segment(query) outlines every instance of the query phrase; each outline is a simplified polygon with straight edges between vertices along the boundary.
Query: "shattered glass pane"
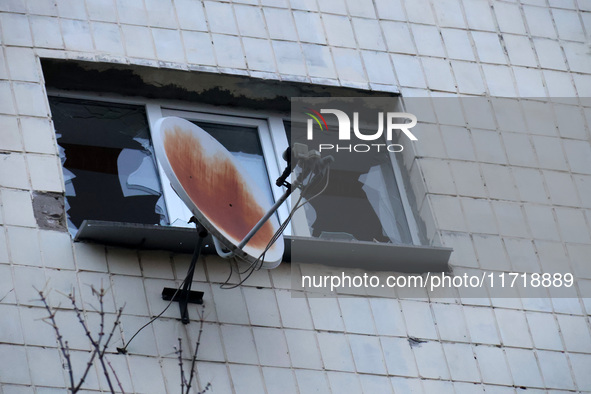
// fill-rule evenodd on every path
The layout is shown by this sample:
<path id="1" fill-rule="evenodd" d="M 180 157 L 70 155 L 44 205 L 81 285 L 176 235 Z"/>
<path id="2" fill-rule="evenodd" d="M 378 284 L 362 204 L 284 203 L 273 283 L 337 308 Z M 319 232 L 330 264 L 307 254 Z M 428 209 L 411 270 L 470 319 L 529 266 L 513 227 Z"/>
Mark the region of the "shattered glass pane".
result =
<path id="1" fill-rule="evenodd" d="M 305 215 L 312 236 L 330 240 L 349 241 L 353 240 L 397 244 L 412 244 L 412 240 L 390 156 L 387 152 L 368 155 L 350 155 L 345 151 L 338 152 L 330 151 L 335 160 L 331 167 L 328 183 L 324 192 L 316 197 L 304 206 Z M 305 126 L 287 121 L 283 121 L 290 142 L 307 142 L 296 131 L 305 130 Z M 313 190 L 304 196 L 304 200 L 313 196 L 321 190 Z M 320 189 L 326 182 L 321 182 Z"/>
<path id="2" fill-rule="evenodd" d="M 63 169 L 66 192 L 66 204 L 69 227 L 71 232 L 76 232 L 83 220 L 102 220 L 122 222 L 154 224 L 167 224 L 159 177 L 157 172 L 155 158 L 151 145 L 148 125 L 144 107 L 138 106 L 50 97 L 50 105 Z"/>

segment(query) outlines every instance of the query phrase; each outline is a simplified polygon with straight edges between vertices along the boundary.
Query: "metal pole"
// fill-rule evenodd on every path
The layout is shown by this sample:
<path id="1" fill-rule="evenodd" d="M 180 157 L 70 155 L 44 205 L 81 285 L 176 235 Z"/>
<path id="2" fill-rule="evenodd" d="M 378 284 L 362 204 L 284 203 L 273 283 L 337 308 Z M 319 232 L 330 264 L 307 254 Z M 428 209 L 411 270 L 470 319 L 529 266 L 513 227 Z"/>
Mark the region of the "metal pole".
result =
<path id="1" fill-rule="evenodd" d="M 286 190 L 286 191 L 277 201 L 270 209 L 259 221 L 250 231 L 238 245 L 237 248 L 241 251 L 248 242 L 265 223 L 276 211 L 279 207 L 279 206 L 283 204 L 292 192 L 293 188 L 296 187 L 294 181 L 294 184 Z"/>
<path id="2" fill-rule="evenodd" d="M 207 231 L 193 216 L 190 221 L 196 224 L 196 229 L 198 238 L 197 242 L 187 275 L 185 279 L 179 301 L 179 305 L 181 316 L 181 320 L 183 324 L 188 324 L 190 321 L 188 310 L 189 297 L 191 293 L 191 288 L 195 270 L 197 261 L 198 261 L 204 240 L 207 235 Z"/>

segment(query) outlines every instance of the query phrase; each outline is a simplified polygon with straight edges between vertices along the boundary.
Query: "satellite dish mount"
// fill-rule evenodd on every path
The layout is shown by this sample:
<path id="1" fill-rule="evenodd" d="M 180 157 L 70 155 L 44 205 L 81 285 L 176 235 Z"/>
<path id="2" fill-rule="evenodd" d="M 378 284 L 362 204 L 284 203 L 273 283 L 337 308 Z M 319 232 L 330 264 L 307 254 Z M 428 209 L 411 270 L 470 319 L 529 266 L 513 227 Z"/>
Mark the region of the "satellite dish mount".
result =
<path id="1" fill-rule="evenodd" d="M 302 188 L 305 179 L 309 183 L 316 175 L 325 173 L 332 162 L 332 157 L 321 158 L 318 151 L 309 151 L 304 144 L 294 144 L 293 149 L 287 149 L 283 156 L 288 165 L 275 184 L 288 188 L 272 207 L 266 200 L 259 197 L 263 194 L 249 173 L 225 147 L 200 127 L 184 119 L 172 117 L 158 119 L 154 126 L 156 132 L 152 135 L 158 159 L 173 189 L 194 215 L 189 222 L 195 223 L 198 238 L 186 278 L 179 289 L 163 288 L 162 299 L 179 302 L 181 321 L 185 324 L 189 323 L 188 303 L 203 304 L 203 292 L 190 290 L 195 269 L 205 238 L 211 233 L 217 253 L 224 258 L 237 257 L 251 264 L 252 269 L 277 267 L 283 259 L 284 245 L 281 235 L 294 210 L 301 206 L 293 207 L 288 219 L 281 224 L 274 214 L 296 188 Z M 292 186 L 287 180 L 292 171 L 292 157 L 299 164 L 305 163 Z"/>
<path id="2" fill-rule="evenodd" d="M 205 238 L 208 236 L 208 230 L 192 216 L 188 223 L 193 223 L 196 225 L 197 241 L 195 248 L 187 274 L 181 288 L 176 289 L 165 287 L 162 292 L 162 299 L 168 301 L 174 301 L 179 302 L 181 320 L 183 324 L 188 324 L 190 321 L 188 310 L 188 303 L 203 304 L 203 300 L 204 292 L 191 290 L 196 264 L 199 258 Z"/>

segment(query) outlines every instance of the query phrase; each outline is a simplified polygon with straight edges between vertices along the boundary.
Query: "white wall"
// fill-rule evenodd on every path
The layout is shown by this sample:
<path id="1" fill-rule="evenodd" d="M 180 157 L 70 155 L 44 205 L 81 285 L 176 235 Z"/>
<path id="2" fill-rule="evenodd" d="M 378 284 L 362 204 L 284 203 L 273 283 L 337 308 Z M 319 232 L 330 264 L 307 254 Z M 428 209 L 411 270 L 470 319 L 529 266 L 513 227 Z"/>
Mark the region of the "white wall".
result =
<path id="1" fill-rule="evenodd" d="M 591 57 L 589 50 L 591 7 L 590 0 L 372 0 L 249 0 L 229 2 L 185 0 L 5 0 L 0 3 L 0 164 L 0 381 L 3 394 L 61 392 L 66 380 L 52 330 L 38 319 L 44 316 L 32 286 L 53 288 L 51 303 L 62 301 L 57 291 L 68 292 L 73 285 L 84 302 L 92 302 L 87 284 L 110 286 L 108 304 L 109 312 L 125 304 L 121 334 L 116 335 L 116 347 L 167 303 L 158 298 L 162 286 L 175 286 L 183 278 L 189 256 L 113 249 L 70 242 L 69 234 L 38 229 L 32 212 L 31 191 L 64 191 L 61 170 L 38 57 L 75 59 L 227 73 L 401 92 L 404 97 L 471 95 L 518 97 L 586 97 L 591 91 Z M 445 300 L 355 297 L 334 299 L 290 298 L 289 266 L 261 272 L 237 290 L 220 290 L 217 284 L 225 279 L 227 266 L 210 256 L 198 273 L 196 287 L 206 291 L 206 323 L 198 367 L 201 387 L 210 381 L 214 393 L 301 393 L 474 392 L 533 392 L 569 390 L 591 391 L 591 338 L 588 316 L 591 306 L 585 299 L 463 299 L 456 294 Z M 577 133 L 562 127 L 546 133 L 532 127 L 513 131 L 498 124 L 479 130 L 450 126 L 436 120 L 406 163 L 421 203 L 435 218 L 427 228 L 455 250 L 451 262 L 457 273 L 465 268 L 488 269 L 496 263 L 514 270 L 517 263 L 540 265 L 560 259 L 589 280 L 591 184 L 590 102 L 580 100 L 541 111 L 560 127 L 560 118 L 581 119 Z M 179 312 L 174 304 L 164 317 L 135 339 L 128 356 L 110 355 L 126 391 L 146 393 L 178 392 L 178 366 L 172 348 L 181 335 L 188 347 L 196 339 L 198 323 L 183 326 L 174 319 Z M 88 347 L 71 311 L 65 304 L 58 315 L 77 357 Z M 107 388 L 96 369 L 86 383 L 89 391 Z M 408 335 L 427 341 L 419 346 L 409 347 Z"/>

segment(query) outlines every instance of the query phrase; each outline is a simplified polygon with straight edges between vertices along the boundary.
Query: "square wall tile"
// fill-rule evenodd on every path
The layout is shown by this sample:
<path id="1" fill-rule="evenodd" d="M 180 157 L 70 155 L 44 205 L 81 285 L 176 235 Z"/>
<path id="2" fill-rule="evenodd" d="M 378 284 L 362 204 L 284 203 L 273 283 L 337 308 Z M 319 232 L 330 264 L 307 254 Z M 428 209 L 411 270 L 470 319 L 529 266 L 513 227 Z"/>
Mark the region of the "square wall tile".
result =
<path id="1" fill-rule="evenodd" d="M 486 346 L 475 346 L 474 351 L 482 376 L 482 380 L 484 383 L 495 384 L 512 385 L 513 382 L 505 356 L 502 348 Z"/>
<path id="2" fill-rule="evenodd" d="M 72 245 L 72 240 L 68 232 L 48 231 L 41 230 L 39 233 L 41 250 L 45 267 L 58 269 L 73 270 L 75 269 L 74 259 Z"/>
<path id="3" fill-rule="evenodd" d="M 267 38 L 267 32 L 265 28 L 265 24 L 262 13 L 260 8 L 251 6 L 235 4 L 234 9 L 238 24 L 239 31 L 242 36 L 246 36 L 262 38 Z"/>
<path id="4" fill-rule="evenodd" d="M 37 59 L 33 50 L 28 48 L 10 47 L 5 48 L 5 54 L 9 72 L 10 72 L 10 79 L 19 81 L 40 82 L 40 76 Z"/>
<path id="5" fill-rule="evenodd" d="M 123 45 L 123 41 L 119 25 L 112 23 L 93 22 L 91 25 L 91 29 L 97 51 L 107 53 L 113 55 L 119 55 L 123 56 L 125 52 Z"/>
<path id="6" fill-rule="evenodd" d="M 36 222 L 33 211 L 31 196 L 29 191 L 23 191 L 7 189 L 0 189 L 0 201 L 2 201 L 3 211 L 4 212 L 3 217 L 4 224 L 19 226 L 36 227 Z"/>
<path id="7" fill-rule="evenodd" d="M 14 264 L 34 266 L 37 267 L 41 267 L 41 259 L 38 232 L 37 228 L 32 228 L 12 226 L 6 226 L 6 231 L 11 260 Z M 41 269 L 39 274 L 43 275 L 43 271 Z M 39 289 L 43 289 L 43 285 L 37 288 Z M 30 287 L 30 285 L 25 285 L 26 288 Z"/>
<path id="8" fill-rule="evenodd" d="M 86 10 L 87 10 L 89 19 L 95 21 L 112 22 L 117 23 L 117 15 L 112 9 L 115 5 L 114 0 L 86 0 Z"/>
<path id="9" fill-rule="evenodd" d="M 324 367 L 329 370 L 355 372 L 355 366 L 351 349 L 346 336 L 338 333 L 318 332 L 317 336 L 322 356 Z"/>
<path id="10" fill-rule="evenodd" d="M 203 3 L 190 0 L 175 0 L 174 4 L 177 16 L 181 29 L 204 31 L 208 31 L 204 10 Z"/>
<path id="11" fill-rule="evenodd" d="M 246 326 L 226 325 L 222 325 L 221 328 L 222 338 L 227 360 L 232 363 L 259 364 L 259 360 L 251 328 Z"/>
<path id="12" fill-rule="evenodd" d="M 268 394 L 297 394 L 298 392 L 294 371 L 284 368 L 278 368 L 262 367 L 266 390 Z"/>
<path id="13" fill-rule="evenodd" d="M 404 376 L 414 377 L 418 376 L 418 372 L 413 352 L 411 347 L 407 338 L 398 338 L 382 337 L 380 339 L 381 345 L 389 375 Z"/>
<path id="14" fill-rule="evenodd" d="M 373 19 L 356 18 L 352 18 L 352 24 L 359 47 L 363 49 L 375 50 L 382 51 L 386 51 L 386 46 L 382 37 L 382 33 L 380 29 L 380 25 L 378 21 Z"/>
<path id="15" fill-rule="evenodd" d="M 487 63 L 505 64 L 506 62 L 505 56 L 497 35 L 492 33 L 480 32 L 473 31 L 471 32 L 478 54 L 480 61 Z"/>
<path id="16" fill-rule="evenodd" d="M 15 82 L 13 84 L 14 94 L 19 114 L 44 117 L 48 117 L 47 98 L 42 85 L 33 83 Z"/>
<path id="17" fill-rule="evenodd" d="M 155 53 L 152 35 L 149 28 L 140 26 L 122 25 L 121 27 L 125 41 L 127 55 L 133 57 L 154 59 Z"/>
<path id="18" fill-rule="evenodd" d="M 323 365 L 320 349 L 317 342 L 315 331 L 283 329 L 285 335 L 289 351 L 289 355 L 291 359 L 291 364 L 294 368 L 315 369 L 322 369 Z"/>
<path id="19" fill-rule="evenodd" d="M 216 34 L 212 34 L 214 50 L 216 54 L 218 65 L 222 67 L 236 68 L 245 69 L 246 65 L 241 43 L 238 37 Z"/>
<path id="20" fill-rule="evenodd" d="M 259 326 L 263 326 L 280 327 L 280 317 L 274 290 L 270 289 L 260 289 L 249 287 L 244 287 L 242 288 L 248 311 L 251 324 Z"/>
<path id="21" fill-rule="evenodd" d="M 461 93 L 481 95 L 485 94 L 486 90 L 480 68 L 476 63 L 461 62 L 457 61 L 452 61 L 452 67 L 457 83 L 459 92 Z"/>
<path id="22" fill-rule="evenodd" d="M 435 318 L 441 339 L 454 342 L 469 342 L 469 336 L 463 315 L 462 306 L 458 305 L 450 304 L 433 303 L 432 306 L 435 316 Z"/>
<path id="23" fill-rule="evenodd" d="M 546 313 L 527 312 L 526 314 L 528 323 L 531 331 L 534 344 L 538 349 L 561 350 L 563 347 L 555 318 L 552 314 Z"/>
<path id="24" fill-rule="evenodd" d="M 175 7 L 171 1 L 172 0 L 145 0 L 145 2 L 149 25 L 152 26 L 166 28 L 176 29 L 178 25 L 175 13 Z"/>
<path id="25" fill-rule="evenodd" d="M 348 335 L 348 337 L 356 367 L 357 373 L 386 374 L 386 369 L 379 338 L 365 335 Z"/>
<path id="26" fill-rule="evenodd" d="M 182 36 L 188 62 L 193 64 L 213 66 L 216 65 L 216 61 L 210 35 L 207 33 L 188 31 L 182 31 Z"/>
<path id="27" fill-rule="evenodd" d="M 265 7 L 263 11 L 270 37 L 273 39 L 292 41 L 297 41 L 298 38 L 291 11 L 283 9 Z"/>
<path id="28" fill-rule="evenodd" d="M 411 24 L 411 29 L 418 51 L 420 55 L 440 57 L 445 57 L 444 45 L 442 45 L 441 36 L 438 29 L 434 26 Z"/>
<path id="29" fill-rule="evenodd" d="M 447 60 L 434 58 L 423 58 L 422 61 L 427 79 L 428 85 L 430 89 L 456 93 L 456 88 L 453 76 L 451 72 L 450 64 Z"/>
<path id="30" fill-rule="evenodd" d="M 408 20 L 411 22 L 428 24 L 432 25 L 436 23 L 428 0 L 404 0 L 404 3 L 408 17 Z"/>
<path id="31" fill-rule="evenodd" d="M 452 379 L 454 380 L 474 382 L 480 382 L 480 376 L 477 365 L 476 358 L 472 350 L 472 346 L 467 344 L 449 343 L 444 343 L 443 346 L 446 357 L 450 370 Z"/>
<path id="32" fill-rule="evenodd" d="M 546 387 L 548 388 L 572 390 L 575 388 L 571 373 L 566 357 L 564 353 L 539 350 L 537 353 L 538 359 Z"/>
<path id="33" fill-rule="evenodd" d="M 28 47 L 32 47 L 32 39 L 29 25 L 29 21 L 26 15 L 24 15 L 13 13 L 2 13 L 0 16 L 0 23 L 3 32 L 2 37 L 2 43 L 6 45 L 10 45 Z"/>
<path id="34" fill-rule="evenodd" d="M 254 338 L 261 365 L 280 367 L 289 367 L 291 366 L 288 348 L 284 334 L 282 330 L 273 328 L 253 327 Z"/>
<path id="35" fill-rule="evenodd" d="M 496 318 L 500 329 L 502 341 L 505 346 L 531 348 L 533 344 L 532 343 L 524 312 L 520 311 L 504 309 L 495 309 Z"/>
<path id="36" fill-rule="evenodd" d="M 153 28 L 152 32 L 156 49 L 157 58 L 162 61 L 184 63 L 185 61 L 184 50 L 181 41 L 180 33 L 176 30 Z"/>
<path id="37" fill-rule="evenodd" d="M 308 393 L 312 393 L 315 391 L 319 393 L 329 393 L 330 389 L 328 379 L 325 372 L 321 371 L 303 370 L 296 370 L 295 372 L 300 392 Z"/>
<path id="38" fill-rule="evenodd" d="M 70 19 L 61 19 L 61 24 L 62 34 L 66 49 L 77 51 L 92 52 L 94 49 L 91 36 L 89 23 L 86 21 Z"/>
<path id="39" fill-rule="evenodd" d="M 588 39 L 585 35 L 583 27 L 581 24 L 580 15 L 578 12 L 574 11 L 559 9 L 552 9 L 551 12 L 558 31 L 558 35 L 560 39 L 564 40 L 585 42 Z"/>
<path id="40" fill-rule="evenodd" d="M 537 62 L 532 48 L 532 44 L 527 36 L 521 36 L 506 34 L 502 36 L 512 65 L 515 65 L 529 67 L 537 67 Z"/>
<path id="41" fill-rule="evenodd" d="M 505 350 L 512 375 L 514 380 L 514 384 L 518 386 L 534 387 L 542 388 L 544 386 L 538 365 L 534 352 L 530 350 L 507 348 Z"/>
<path id="42" fill-rule="evenodd" d="M 350 333 L 369 334 L 375 335 L 376 330 L 372 313 L 368 299 L 359 297 L 344 297 L 338 299 L 341 310 L 346 331 Z"/>
<path id="43" fill-rule="evenodd" d="M 219 286 L 212 286 L 212 291 L 218 318 L 220 322 L 238 324 L 249 324 L 248 314 L 241 288 L 229 289 L 220 289 Z"/>
<path id="44" fill-rule="evenodd" d="M 591 352 L 591 336 L 589 328 L 589 324 L 586 318 L 581 316 L 556 315 L 565 344 L 566 350 L 573 352 L 587 353 Z"/>
<path id="45" fill-rule="evenodd" d="M 476 343 L 492 344 L 495 345 L 500 344 L 499 336 L 495 319 L 492 309 L 485 307 L 464 306 L 464 312 L 470 334 L 471 342 Z"/>
<path id="46" fill-rule="evenodd" d="M 405 300 L 400 300 L 401 305 L 408 331 L 408 335 L 411 336 L 423 339 L 436 339 L 438 338 L 432 313 L 429 303 Z"/>
<path id="47" fill-rule="evenodd" d="M 238 29 L 234 17 L 234 12 L 231 4 L 212 1 L 204 1 L 205 10 L 207 15 L 207 20 L 209 23 L 210 30 L 212 33 L 233 34 L 238 34 Z"/>
<path id="48" fill-rule="evenodd" d="M 437 379 L 441 379 L 446 380 L 450 378 L 447 362 L 442 348 L 442 344 L 436 341 L 429 341 L 427 342 L 416 345 L 413 349 L 416 359 L 418 365 L 419 375 L 424 378 Z"/>
<path id="49" fill-rule="evenodd" d="M 526 32 L 522 16 L 519 5 L 508 3 L 494 3 L 494 9 L 501 32 L 506 33 L 511 33 L 523 35 L 527 33 Z"/>
<path id="50" fill-rule="evenodd" d="M 542 38 L 534 38 L 533 40 L 537 54 L 541 67 L 546 68 L 560 70 L 566 70 L 566 62 L 560 45 L 558 41 Z"/>
<path id="51" fill-rule="evenodd" d="M 439 26 L 445 27 L 466 28 L 461 7 L 460 0 L 441 0 L 432 3 L 435 10 L 437 21 Z"/>

